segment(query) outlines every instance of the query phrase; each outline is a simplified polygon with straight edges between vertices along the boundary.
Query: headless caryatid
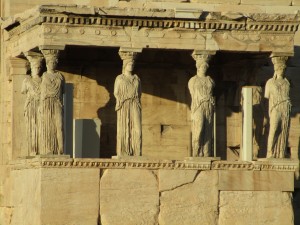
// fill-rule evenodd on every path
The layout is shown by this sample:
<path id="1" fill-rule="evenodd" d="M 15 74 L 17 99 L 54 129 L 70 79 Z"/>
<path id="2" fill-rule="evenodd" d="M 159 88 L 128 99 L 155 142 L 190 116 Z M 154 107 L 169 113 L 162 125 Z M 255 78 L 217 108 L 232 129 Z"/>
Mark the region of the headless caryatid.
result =
<path id="1" fill-rule="evenodd" d="M 191 105 L 192 135 L 192 157 L 208 157 L 212 156 L 213 127 L 213 122 L 214 106 L 215 104 L 213 96 L 214 81 L 210 78 L 212 77 L 206 75 L 207 70 L 209 66 L 208 62 L 210 58 L 210 55 L 204 54 L 200 55 L 193 53 L 192 56 L 196 60 L 197 74 L 190 79 L 188 83 L 188 87 L 191 95 L 192 101 Z"/>
<path id="2" fill-rule="evenodd" d="M 62 97 L 64 85 L 64 78 L 61 73 L 55 70 L 57 65 L 58 59 L 58 50 L 42 50 L 46 63 L 47 71 L 43 73 L 41 85 L 41 95 L 39 111 L 40 111 L 40 154 L 63 154 L 63 112 Z"/>
<path id="3" fill-rule="evenodd" d="M 134 63 L 137 53 L 135 52 L 119 52 L 120 57 L 123 61 L 123 67 L 122 74 L 117 76 L 114 86 L 114 95 L 116 99 L 116 105 L 115 109 L 117 112 L 117 156 L 141 156 L 142 137 L 141 116 L 141 104 L 140 100 L 141 96 L 141 84 L 140 80 L 138 76 L 132 73 L 134 67 Z"/>
<path id="4" fill-rule="evenodd" d="M 267 158 L 284 158 L 286 153 L 287 143 L 289 131 L 290 119 L 291 103 L 289 95 L 290 89 L 290 83 L 285 77 L 286 62 L 289 57 L 272 57 L 272 61 L 274 65 L 274 76 L 267 81 L 265 89 L 265 98 L 269 99 L 269 110 L 270 126 L 268 140 L 267 154 Z"/>
<path id="5" fill-rule="evenodd" d="M 28 156 L 34 156 L 39 154 L 39 144 L 38 146 L 39 138 L 39 118 L 38 109 L 40 102 L 40 97 L 41 91 L 40 93 L 41 80 L 40 73 L 43 57 L 40 53 L 34 53 L 30 54 L 26 53 L 25 55 L 30 63 L 31 71 L 31 76 L 25 78 L 23 82 L 22 87 L 21 93 L 26 94 L 26 100 L 24 108 L 24 112 L 26 127 L 27 140 Z"/>

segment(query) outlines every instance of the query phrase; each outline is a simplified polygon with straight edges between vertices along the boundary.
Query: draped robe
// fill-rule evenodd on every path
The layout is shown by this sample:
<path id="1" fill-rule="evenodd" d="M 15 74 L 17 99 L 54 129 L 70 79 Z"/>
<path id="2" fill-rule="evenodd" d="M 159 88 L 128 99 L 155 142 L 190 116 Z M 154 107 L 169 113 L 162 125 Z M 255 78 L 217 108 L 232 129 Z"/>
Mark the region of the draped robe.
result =
<path id="1" fill-rule="evenodd" d="M 140 156 L 141 154 L 142 137 L 141 116 L 141 104 L 140 100 L 141 94 L 141 84 L 140 80 L 137 75 L 128 76 L 122 74 L 117 76 L 114 87 L 114 93 L 116 100 L 116 105 L 115 109 L 117 112 L 117 155 L 121 156 L 125 155 L 134 156 L 132 155 Z"/>
<path id="2" fill-rule="evenodd" d="M 289 131 L 290 120 L 291 102 L 289 97 L 290 87 L 290 83 L 286 78 L 280 79 L 271 78 L 267 81 L 265 89 L 265 98 L 269 99 L 269 107 L 270 127 L 268 139 L 267 156 L 268 158 L 272 157 L 277 158 L 285 158 L 288 137 Z"/>
<path id="3" fill-rule="evenodd" d="M 212 155 L 213 124 L 214 102 L 213 94 L 214 82 L 209 76 L 205 76 L 201 77 L 196 75 L 190 79 L 188 85 L 190 93 L 192 98 L 191 109 L 192 131 L 192 143 L 193 157 L 203 156 L 207 157 Z"/>
<path id="4" fill-rule="evenodd" d="M 63 117 L 62 98 L 64 83 L 64 79 L 62 75 L 58 72 L 53 73 L 45 72 L 42 77 L 41 90 L 41 98 L 39 110 L 41 119 L 40 120 L 40 154 L 63 154 L 63 122 L 62 124 Z"/>
<path id="5" fill-rule="evenodd" d="M 40 99 L 40 92 L 41 78 L 39 77 L 37 78 L 29 77 L 24 79 L 22 86 L 21 93 L 26 94 L 26 101 L 24 107 L 24 112 L 26 128 L 27 140 L 27 147 L 28 153 L 31 157 L 32 156 L 39 154 L 38 144 L 39 140 L 39 131 L 38 129 L 39 125 L 38 118 L 39 120 L 38 110 Z"/>

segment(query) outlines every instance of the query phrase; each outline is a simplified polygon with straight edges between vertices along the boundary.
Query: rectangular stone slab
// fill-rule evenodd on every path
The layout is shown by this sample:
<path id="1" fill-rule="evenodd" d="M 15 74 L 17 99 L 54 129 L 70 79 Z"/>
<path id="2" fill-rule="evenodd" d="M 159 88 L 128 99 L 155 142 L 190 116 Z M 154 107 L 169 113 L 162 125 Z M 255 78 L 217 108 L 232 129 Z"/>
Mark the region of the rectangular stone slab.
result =
<path id="1" fill-rule="evenodd" d="M 224 191 L 294 191 L 294 172 L 266 171 L 249 171 L 219 170 L 219 190 Z"/>

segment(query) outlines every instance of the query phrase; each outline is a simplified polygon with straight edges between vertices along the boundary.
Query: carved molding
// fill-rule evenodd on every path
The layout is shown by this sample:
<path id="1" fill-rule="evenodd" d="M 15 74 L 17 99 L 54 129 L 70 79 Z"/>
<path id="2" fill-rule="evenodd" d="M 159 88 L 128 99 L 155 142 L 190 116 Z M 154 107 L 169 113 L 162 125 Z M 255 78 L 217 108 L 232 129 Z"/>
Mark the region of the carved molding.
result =
<path id="1" fill-rule="evenodd" d="M 265 171 L 270 170 L 275 171 L 292 172 L 299 173 L 299 160 L 267 161 L 255 161 L 251 162 L 233 161 L 213 161 L 209 160 L 197 161 L 176 161 L 166 160 L 162 161 L 156 160 L 134 160 L 98 159 L 65 159 L 53 158 L 49 159 L 45 158 L 33 158 L 31 159 L 26 159 L 15 161 L 11 163 L 13 169 L 34 168 L 88 168 L 111 169 L 124 169 L 128 168 L 133 169 L 149 169 L 153 170 L 162 169 L 170 169 L 174 170 L 178 169 L 183 170 L 187 169 L 198 170 L 248 170 L 258 170 Z"/>
<path id="2" fill-rule="evenodd" d="M 50 24 L 76 25 L 95 26 L 122 27 L 135 27 L 139 29 L 144 27 L 168 29 L 170 28 L 174 29 L 183 28 L 187 30 L 191 29 L 212 30 L 231 30 L 277 32 L 296 32 L 298 28 L 299 22 L 295 14 L 280 15 L 278 14 L 259 14 L 243 15 L 239 18 L 237 20 L 222 16 L 213 16 L 191 20 L 190 18 L 175 18 L 175 16 L 164 17 L 164 14 L 159 15 L 162 17 L 150 17 L 145 10 L 141 10 L 136 14 L 131 16 L 126 14 L 116 15 L 113 10 L 105 8 L 101 9 L 106 12 L 105 16 L 102 14 L 93 14 L 85 16 L 73 14 L 69 15 L 68 13 L 53 9 L 51 14 L 47 11 L 44 10 L 42 5 L 36 15 L 20 22 L 18 21 L 13 21 L 20 23 L 17 27 L 12 24 L 8 24 L 3 27 L 8 31 L 9 38 L 24 32 L 35 26 L 43 23 Z M 219 15 L 222 13 L 216 12 L 205 12 L 209 15 Z"/>
<path id="3" fill-rule="evenodd" d="M 294 35 L 299 25 L 299 14 L 276 14 L 258 13 L 250 14 L 222 12 L 210 12 L 198 10 L 176 9 L 145 9 L 101 8 L 85 6 L 67 5 L 43 5 L 29 12 L 24 12 L 21 16 L 5 20 L 2 24 L 4 39 L 6 43 L 4 51 L 7 56 L 18 56 L 23 52 L 35 49 L 41 44 L 51 47 L 69 45 L 113 47 L 119 47 L 123 48 L 132 47 L 137 49 L 150 48 L 168 49 L 226 51 L 270 52 L 286 55 L 293 55 L 294 49 Z"/>

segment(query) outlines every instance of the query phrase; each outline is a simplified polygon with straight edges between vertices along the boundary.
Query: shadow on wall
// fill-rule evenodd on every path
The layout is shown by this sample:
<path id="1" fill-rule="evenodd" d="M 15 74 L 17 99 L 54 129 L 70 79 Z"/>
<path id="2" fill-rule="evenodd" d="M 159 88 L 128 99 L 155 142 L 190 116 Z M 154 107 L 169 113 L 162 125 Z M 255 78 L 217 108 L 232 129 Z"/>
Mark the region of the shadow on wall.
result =
<path id="1" fill-rule="evenodd" d="M 74 117 L 78 119 L 89 119 L 97 117 L 102 121 L 100 142 L 101 150 L 100 157 L 108 158 L 116 154 L 116 124 L 115 99 L 113 95 L 114 82 L 117 75 L 121 74 L 122 62 L 118 54 L 118 48 L 93 48 L 68 46 L 62 55 L 59 67 L 65 75 L 67 82 L 74 84 Z M 191 99 L 187 86 L 189 79 L 196 74 L 195 63 L 191 56 L 191 51 L 171 51 L 144 49 L 137 59 L 135 72 L 140 77 L 142 85 L 143 126 L 160 123 L 161 127 L 176 125 L 190 126 L 189 110 Z M 240 142 L 240 136 L 228 136 L 228 131 L 236 131 L 241 132 L 241 122 L 234 124 L 234 115 L 241 114 L 241 98 L 240 93 L 243 85 L 256 85 L 264 88 L 266 80 L 273 76 L 273 67 L 269 59 L 269 54 L 218 52 L 211 60 L 208 73 L 214 80 L 216 84 L 215 90 L 217 119 L 217 155 L 226 160 L 230 147 L 234 147 L 237 155 Z M 262 128 L 263 117 L 267 114 L 267 109 L 259 109 L 264 113 L 258 113 L 255 123 L 260 131 L 260 138 L 257 142 L 261 150 L 260 157 L 265 156 L 266 142 L 268 126 Z M 288 78 L 292 78 L 293 89 L 300 88 L 300 78 L 295 77 L 295 67 L 289 67 L 287 71 Z M 165 123 L 165 115 L 174 115 L 173 124 Z M 300 107 L 293 107 L 292 117 L 296 117 L 300 110 Z M 292 94 L 292 101 L 296 106 L 300 100 L 296 95 Z M 154 138 L 151 143 L 154 147 L 161 144 Z M 186 140 L 184 144 L 188 147 L 190 140 Z M 179 138 L 174 136 L 170 138 Z"/>

